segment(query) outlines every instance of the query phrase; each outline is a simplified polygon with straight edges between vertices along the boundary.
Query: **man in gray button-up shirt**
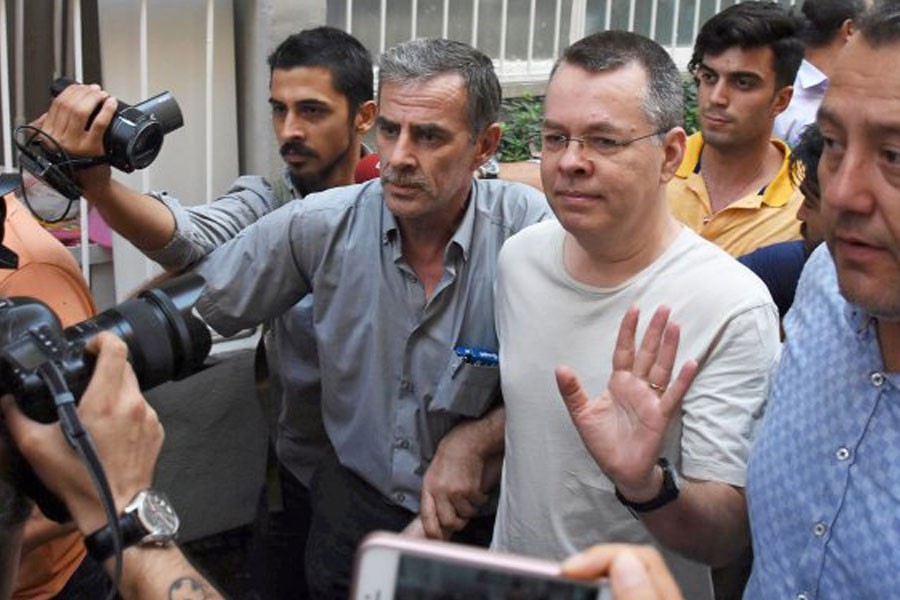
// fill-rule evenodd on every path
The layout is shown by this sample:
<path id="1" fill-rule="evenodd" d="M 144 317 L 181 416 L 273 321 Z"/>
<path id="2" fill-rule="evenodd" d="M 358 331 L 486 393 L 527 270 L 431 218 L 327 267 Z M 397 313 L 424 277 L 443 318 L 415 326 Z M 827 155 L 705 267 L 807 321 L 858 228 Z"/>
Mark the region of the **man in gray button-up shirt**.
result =
<path id="1" fill-rule="evenodd" d="M 419 512 L 429 534 L 442 537 L 462 528 L 485 500 L 485 462 L 502 454 L 502 409 L 490 410 L 500 402 L 496 367 L 468 363 L 453 350 L 461 345 L 497 351 L 493 317 L 493 287 L 497 253 L 509 235 L 551 214 L 541 194 L 518 184 L 474 180 L 470 174 L 495 152 L 499 138 L 500 88 L 490 59 L 464 44 L 445 40 L 417 40 L 395 47 L 381 58 L 377 143 L 382 163 L 382 181 L 331 190 L 270 214 L 211 255 L 201 268 L 208 286 L 197 307 L 212 326 L 226 334 L 279 314 L 314 291 L 313 325 L 318 345 L 325 425 L 340 462 L 322 466 L 311 484 L 314 515 L 306 566 L 315 598 L 345 597 L 353 552 L 361 536 L 375 528 L 399 529 Z"/>
<path id="2" fill-rule="evenodd" d="M 186 207 L 168 193 L 141 194 L 111 179 L 108 165 L 78 172 L 86 196 L 118 232 L 166 269 L 177 271 L 188 267 L 236 235 L 241 229 L 291 200 L 317 191 L 352 183 L 364 136 L 374 121 L 373 72 L 370 54 L 356 38 L 333 27 L 318 27 L 289 35 L 269 56 L 270 77 L 268 93 L 274 131 L 285 166 L 270 184 L 258 176 L 241 176 L 226 193 L 208 204 Z M 313 298 L 311 294 L 272 322 L 266 341 L 268 359 L 282 387 L 276 444 L 280 485 L 265 490 L 252 546 L 251 561 L 255 590 L 264 598 L 290 597 L 296 599 L 306 598 L 302 566 L 310 513 L 306 490 L 316 464 L 330 451 L 320 412 L 318 360 L 311 320 Z M 71 85 L 56 99 L 41 126 L 74 155 L 101 154 L 103 136 L 114 104 L 105 105 L 89 128 L 85 121 L 109 95 L 95 86 Z"/>

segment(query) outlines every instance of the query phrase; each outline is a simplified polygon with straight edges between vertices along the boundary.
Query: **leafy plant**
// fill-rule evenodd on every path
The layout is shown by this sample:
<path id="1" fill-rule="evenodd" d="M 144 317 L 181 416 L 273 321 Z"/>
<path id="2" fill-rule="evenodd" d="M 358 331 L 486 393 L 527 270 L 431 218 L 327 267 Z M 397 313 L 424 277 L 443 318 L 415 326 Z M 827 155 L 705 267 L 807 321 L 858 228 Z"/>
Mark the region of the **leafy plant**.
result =
<path id="1" fill-rule="evenodd" d="M 691 75 L 687 74 L 682 78 L 684 97 L 684 125 L 685 129 L 689 135 L 699 130 L 699 120 L 697 106 L 697 91 L 695 81 Z"/>
<path id="2" fill-rule="evenodd" d="M 532 158 L 528 143 L 533 137 L 539 134 L 542 117 L 543 103 L 543 98 L 529 95 L 505 99 L 502 106 L 502 135 L 499 147 L 500 162 L 509 162 L 524 161 Z"/>
<path id="3" fill-rule="evenodd" d="M 499 161 L 504 162 L 524 161 L 531 158 L 529 142 L 533 137 L 539 135 L 542 118 L 543 98 L 529 95 L 504 99 L 502 107 L 502 135 L 499 147 Z M 697 109 L 697 94 L 695 82 L 690 74 L 686 74 L 683 78 L 684 108 L 684 127 L 689 135 L 699 130 L 699 121 Z"/>

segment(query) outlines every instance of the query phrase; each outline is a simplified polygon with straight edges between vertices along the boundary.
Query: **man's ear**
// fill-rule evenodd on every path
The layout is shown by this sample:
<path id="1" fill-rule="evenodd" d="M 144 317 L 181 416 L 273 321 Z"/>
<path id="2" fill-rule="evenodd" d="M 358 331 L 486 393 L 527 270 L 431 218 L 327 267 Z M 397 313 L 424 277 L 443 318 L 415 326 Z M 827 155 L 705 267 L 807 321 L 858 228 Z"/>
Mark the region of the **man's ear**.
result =
<path id="1" fill-rule="evenodd" d="M 773 117 L 776 117 L 786 109 L 790 103 L 793 93 L 793 85 L 789 85 L 782 88 L 776 92 L 773 105 Z"/>
<path id="2" fill-rule="evenodd" d="M 357 134 L 361 136 L 365 135 L 371 128 L 373 126 L 376 114 L 376 106 L 375 102 L 370 100 L 361 104 L 357 110 L 354 120 L 354 128 Z"/>
<path id="3" fill-rule="evenodd" d="M 483 130 L 476 142 L 476 153 L 471 170 L 475 170 L 483 164 L 498 151 L 501 134 L 501 127 L 499 123 L 492 123 Z"/>
<path id="4" fill-rule="evenodd" d="M 846 43 L 856 30 L 855 26 L 852 19 L 846 19 L 841 25 L 839 34 L 844 42 Z"/>
<path id="5" fill-rule="evenodd" d="M 682 127 L 676 127 L 666 132 L 662 141 L 662 145 L 664 152 L 664 157 L 660 177 L 660 182 L 664 184 L 671 180 L 674 175 L 681 164 L 685 152 L 687 135 L 685 131 Z"/>

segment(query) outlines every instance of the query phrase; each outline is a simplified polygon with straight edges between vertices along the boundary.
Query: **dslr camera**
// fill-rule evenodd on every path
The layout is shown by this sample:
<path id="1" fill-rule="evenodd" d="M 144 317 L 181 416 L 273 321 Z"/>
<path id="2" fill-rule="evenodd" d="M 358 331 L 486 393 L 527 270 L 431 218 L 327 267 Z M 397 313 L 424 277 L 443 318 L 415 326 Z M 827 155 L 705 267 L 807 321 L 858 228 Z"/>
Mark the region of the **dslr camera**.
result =
<path id="1" fill-rule="evenodd" d="M 54 363 L 72 394 L 77 398 L 83 393 L 93 372 L 94 357 L 84 351 L 86 343 L 100 332 L 109 331 L 124 341 L 128 347 L 130 360 L 142 389 L 148 389 L 166 381 L 181 379 L 200 370 L 211 348 L 211 336 L 205 324 L 190 312 L 203 287 L 203 277 L 191 273 L 169 281 L 159 287 L 142 292 L 139 296 L 63 330 L 57 317 L 44 303 L 32 298 L 0 298 L 0 391 L 14 395 L 24 413 L 34 420 L 46 423 L 56 420 L 55 402 L 40 373 L 46 363 Z"/>
<path id="2" fill-rule="evenodd" d="M 56 399 L 45 381 L 46 370 L 53 370 L 58 384 L 61 375 L 62 382 L 75 399 L 80 399 L 93 373 L 95 357 L 85 352 L 85 346 L 90 339 L 104 331 L 112 332 L 127 344 L 130 360 L 141 388 L 145 390 L 167 381 L 181 379 L 201 370 L 211 348 L 211 336 L 205 324 L 191 312 L 204 284 L 203 278 L 193 273 L 179 277 L 80 323 L 64 329 L 53 311 L 42 302 L 26 297 L 0 298 L 0 394 L 12 394 L 24 413 L 34 420 L 49 423 L 57 420 Z M 20 454 L 14 451 L 6 464 L 0 465 L 0 478 L 35 501 L 46 516 L 59 522 L 68 520 L 68 512 L 64 504 L 46 489 Z M 0 439 L 7 435 L 0 427 Z"/>

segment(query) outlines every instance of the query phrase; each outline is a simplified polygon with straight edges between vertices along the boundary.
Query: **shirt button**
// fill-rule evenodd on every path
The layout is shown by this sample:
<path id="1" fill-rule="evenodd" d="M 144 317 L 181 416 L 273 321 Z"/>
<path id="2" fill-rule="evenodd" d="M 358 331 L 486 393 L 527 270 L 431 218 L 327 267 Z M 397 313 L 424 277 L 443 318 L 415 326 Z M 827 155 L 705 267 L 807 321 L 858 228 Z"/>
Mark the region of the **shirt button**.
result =
<path id="1" fill-rule="evenodd" d="M 406 379 L 405 379 L 401 381 L 401 383 L 400 388 L 401 392 L 406 393 L 410 392 L 412 389 L 412 385 L 410 381 Z"/>
<path id="2" fill-rule="evenodd" d="M 803 593 L 796 595 L 796 600 L 808 600 L 808 596 L 804 593 Z"/>
<path id="3" fill-rule="evenodd" d="M 879 387 L 883 385 L 885 378 L 884 374 L 878 371 L 870 373 L 870 381 L 875 387 Z"/>
<path id="4" fill-rule="evenodd" d="M 823 523 L 820 522 L 815 524 L 813 531 L 814 535 L 818 537 L 822 537 L 827 531 L 827 526 Z"/>
<path id="5" fill-rule="evenodd" d="M 403 449 L 405 449 L 409 448 L 410 442 L 406 439 L 398 438 L 395 442 L 395 447 Z"/>
<path id="6" fill-rule="evenodd" d="M 394 495 L 397 501 L 401 503 L 405 501 L 406 497 L 404 493 L 400 492 Z"/>
<path id="7" fill-rule="evenodd" d="M 841 447 L 835 452 L 836 458 L 840 461 L 845 461 L 850 458 L 851 453 L 849 449 L 845 447 Z"/>

